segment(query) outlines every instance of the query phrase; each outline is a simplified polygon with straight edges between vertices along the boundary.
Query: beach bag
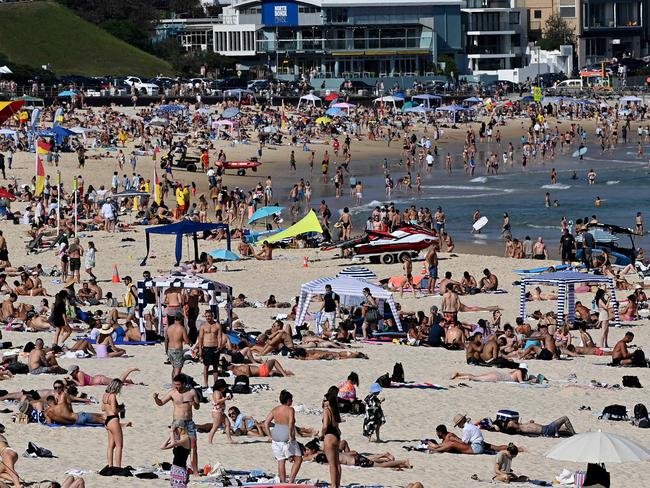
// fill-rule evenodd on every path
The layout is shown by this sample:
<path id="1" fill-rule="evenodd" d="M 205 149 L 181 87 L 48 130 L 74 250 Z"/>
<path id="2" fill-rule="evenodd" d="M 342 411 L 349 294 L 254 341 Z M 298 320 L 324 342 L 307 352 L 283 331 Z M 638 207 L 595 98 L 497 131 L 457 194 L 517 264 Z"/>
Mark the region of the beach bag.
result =
<path id="1" fill-rule="evenodd" d="M 377 308 L 373 307 L 368 309 L 365 316 L 365 319 L 367 323 L 375 323 L 379 321 L 382 318 Z"/>
<path id="2" fill-rule="evenodd" d="M 624 387 L 633 388 L 642 388 L 642 385 L 641 385 L 637 376 L 623 376 L 622 381 L 622 383 Z"/>
<path id="3" fill-rule="evenodd" d="M 251 392 L 249 381 L 249 377 L 245 375 L 238 375 L 235 379 L 234 384 L 231 390 L 233 393 L 242 394 L 250 394 Z"/>
<path id="4" fill-rule="evenodd" d="M 379 377 L 376 381 L 376 383 L 380 385 L 383 388 L 389 388 L 391 385 L 391 379 L 389 373 L 385 373 L 385 374 Z"/>
<path id="5" fill-rule="evenodd" d="M 28 374 L 29 372 L 29 368 L 27 364 L 19 362 L 13 362 L 8 364 L 7 368 L 11 373 L 15 375 L 18 374 Z"/>
<path id="6" fill-rule="evenodd" d="M 393 372 L 391 377 L 391 381 L 397 383 L 403 383 L 405 382 L 405 378 L 404 371 L 402 363 L 395 363 L 393 368 Z"/>
<path id="7" fill-rule="evenodd" d="M 639 403 L 634 406 L 634 425 L 640 428 L 650 428 L 650 418 L 648 418 L 648 410 L 644 404 Z"/>
<path id="8" fill-rule="evenodd" d="M 618 421 L 628 420 L 627 408 L 625 406 L 616 404 L 612 404 L 605 407 L 599 417 L 599 419 Z"/>

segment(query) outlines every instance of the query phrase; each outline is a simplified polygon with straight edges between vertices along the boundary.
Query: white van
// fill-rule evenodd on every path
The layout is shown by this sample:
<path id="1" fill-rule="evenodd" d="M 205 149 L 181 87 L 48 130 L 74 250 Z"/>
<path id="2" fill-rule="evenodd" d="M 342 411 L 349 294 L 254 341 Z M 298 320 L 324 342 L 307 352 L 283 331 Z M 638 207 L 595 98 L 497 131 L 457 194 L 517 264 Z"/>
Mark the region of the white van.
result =
<path id="1" fill-rule="evenodd" d="M 583 79 L 569 79 L 556 83 L 553 87 L 553 89 L 579 89 L 583 88 Z"/>

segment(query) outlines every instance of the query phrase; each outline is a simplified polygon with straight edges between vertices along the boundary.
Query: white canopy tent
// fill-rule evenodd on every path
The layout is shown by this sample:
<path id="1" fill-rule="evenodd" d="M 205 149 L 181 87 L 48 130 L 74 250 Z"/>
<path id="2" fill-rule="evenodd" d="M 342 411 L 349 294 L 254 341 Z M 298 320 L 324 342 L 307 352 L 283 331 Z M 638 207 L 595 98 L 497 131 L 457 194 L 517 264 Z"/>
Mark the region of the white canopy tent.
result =
<path id="1" fill-rule="evenodd" d="M 305 102 L 305 106 L 310 104 L 314 106 L 321 105 L 322 107 L 322 101 L 318 96 L 311 94 L 306 94 L 308 95 L 301 96 L 299 99 L 297 107 L 298 108 L 300 107 L 301 103 Z"/>
<path id="2" fill-rule="evenodd" d="M 296 316 L 296 325 L 300 325 L 304 320 L 311 302 L 316 295 L 321 295 L 325 294 L 325 286 L 330 285 L 334 293 L 340 296 L 343 302 L 346 297 L 359 298 L 363 297 L 363 289 L 368 287 L 373 297 L 380 301 L 379 308 L 380 314 L 383 314 L 383 302 L 387 302 L 389 305 L 397 326 L 401 332 L 402 327 L 392 293 L 379 286 L 366 281 L 348 276 L 339 276 L 330 278 L 322 278 L 302 284 L 301 288 Z"/>
<path id="3" fill-rule="evenodd" d="M 427 108 L 432 108 L 432 100 L 442 100 L 442 97 L 438 95 L 428 94 L 422 94 L 416 95 L 411 97 L 411 100 L 416 103 L 422 100 L 421 105 L 423 105 Z"/>
<path id="4" fill-rule="evenodd" d="M 209 295 L 209 299 L 208 303 L 215 319 L 219 321 L 219 310 L 217 297 L 225 297 L 228 321 L 228 328 L 232 323 L 232 288 L 222 283 L 208 279 L 198 275 L 187 275 L 179 273 L 165 276 L 152 277 L 146 280 L 141 280 L 137 282 L 138 299 L 136 314 L 139 320 L 139 324 L 141 333 L 144 337 L 145 332 L 144 309 L 147 304 L 145 304 L 145 289 L 151 289 L 157 298 L 156 304 L 162 304 L 164 300 L 163 294 L 165 290 L 169 288 L 188 289 L 197 289 L 201 290 Z M 157 305 L 157 317 L 159 333 L 162 334 L 163 330 L 163 311 L 162 306 Z"/>
<path id="5" fill-rule="evenodd" d="M 643 99 L 637 96 L 624 96 L 619 99 L 619 103 L 642 103 Z"/>
<path id="6" fill-rule="evenodd" d="M 255 94 L 253 91 L 246 89 L 230 89 L 232 90 L 227 90 L 223 92 L 223 98 L 226 99 L 228 98 L 233 99 L 237 99 L 240 103 L 243 98 L 249 96 L 256 100 Z"/>
<path id="7" fill-rule="evenodd" d="M 382 102 L 385 104 L 392 104 L 394 108 L 395 107 L 397 106 L 397 103 L 403 103 L 405 99 L 398 97 L 389 95 L 387 96 L 379 97 L 373 100 L 373 103 L 377 104 L 377 103 L 381 104 Z"/>

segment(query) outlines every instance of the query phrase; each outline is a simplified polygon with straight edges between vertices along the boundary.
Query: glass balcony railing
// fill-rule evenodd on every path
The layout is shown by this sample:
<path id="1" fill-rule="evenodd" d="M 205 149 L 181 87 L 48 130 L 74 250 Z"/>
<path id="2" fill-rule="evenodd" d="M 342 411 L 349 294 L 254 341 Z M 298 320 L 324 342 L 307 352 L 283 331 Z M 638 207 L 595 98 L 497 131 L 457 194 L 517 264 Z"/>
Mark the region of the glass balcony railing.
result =
<path id="1" fill-rule="evenodd" d="M 266 52 L 317 51 L 357 50 L 410 49 L 430 49 L 433 42 L 429 39 L 423 41 L 420 37 L 410 37 L 400 37 L 380 38 L 376 37 L 345 39 L 334 39 L 330 38 L 316 39 L 307 39 L 297 40 L 293 39 L 281 40 L 257 40 L 257 52 Z"/>
<path id="2" fill-rule="evenodd" d="M 466 0 L 466 8 L 510 8 L 512 3 L 508 0 Z"/>

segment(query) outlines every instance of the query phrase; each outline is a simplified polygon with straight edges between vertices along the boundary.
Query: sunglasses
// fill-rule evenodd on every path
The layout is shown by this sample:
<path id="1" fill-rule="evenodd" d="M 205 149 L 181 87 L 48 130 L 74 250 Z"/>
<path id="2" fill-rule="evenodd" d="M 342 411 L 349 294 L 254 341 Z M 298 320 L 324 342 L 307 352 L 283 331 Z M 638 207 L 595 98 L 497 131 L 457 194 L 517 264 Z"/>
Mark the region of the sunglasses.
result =
<path id="1" fill-rule="evenodd" d="M 54 389 L 58 389 L 56 390 L 60 389 L 62 390 L 64 388 L 63 385 L 56 385 L 55 384 Z"/>

